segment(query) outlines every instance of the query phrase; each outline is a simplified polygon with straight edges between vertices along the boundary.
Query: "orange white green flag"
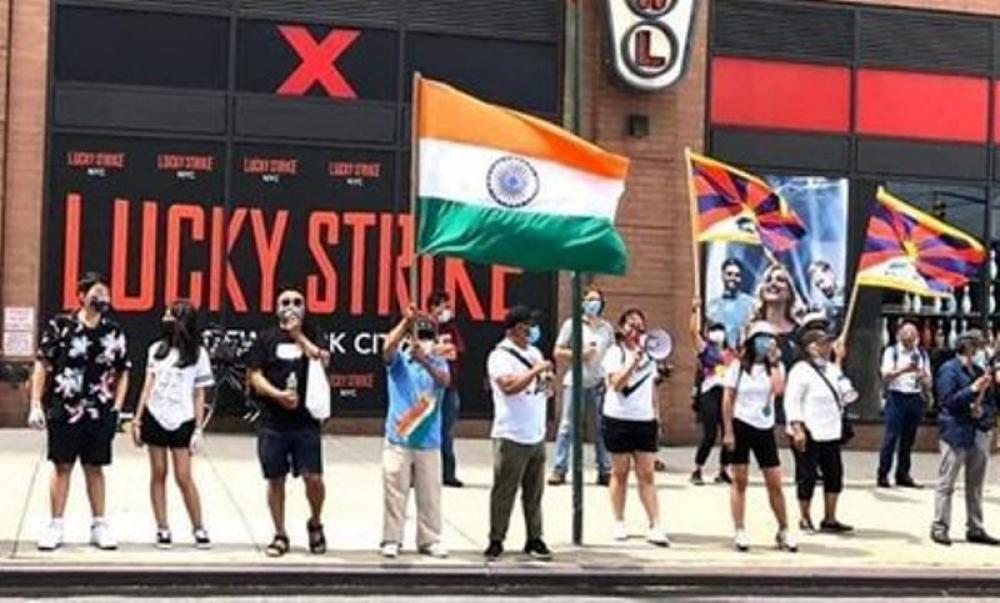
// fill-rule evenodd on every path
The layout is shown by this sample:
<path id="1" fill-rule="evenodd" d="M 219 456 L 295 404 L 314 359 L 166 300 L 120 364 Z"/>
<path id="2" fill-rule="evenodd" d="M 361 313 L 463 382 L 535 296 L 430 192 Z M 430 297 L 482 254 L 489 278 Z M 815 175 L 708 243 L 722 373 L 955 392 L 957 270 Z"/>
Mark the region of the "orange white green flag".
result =
<path id="1" fill-rule="evenodd" d="M 415 87 L 417 162 L 417 253 L 460 257 L 477 262 L 521 267 L 530 270 L 570 270 L 621 275 L 627 270 L 627 251 L 613 223 L 624 190 L 629 160 L 600 148 L 544 120 L 506 108 L 486 103 L 437 81 L 417 78 Z"/>

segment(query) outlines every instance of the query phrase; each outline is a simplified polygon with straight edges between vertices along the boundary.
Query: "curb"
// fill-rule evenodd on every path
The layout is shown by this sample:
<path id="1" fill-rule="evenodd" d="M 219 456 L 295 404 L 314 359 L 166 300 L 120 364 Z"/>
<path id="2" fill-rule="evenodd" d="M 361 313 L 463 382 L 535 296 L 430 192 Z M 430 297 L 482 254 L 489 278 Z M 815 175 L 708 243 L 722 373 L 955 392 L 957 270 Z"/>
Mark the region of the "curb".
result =
<path id="1" fill-rule="evenodd" d="M 418 566 L 282 565 L 255 564 L 213 567 L 167 566 L 21 566 L 0 568 L 0 596 L 128 596 L 155 596 L 168 597 L 279 595 L 484 595 L 539 596 L 551 595 L 667 597 L 672 596 L 791 596 L 858 597 L 951 596 L 1000 597 L 1000 575 L 984 570 L 840 570 L 823 571 L 782 568 L 753 569 L 737 567 L 693 571 L 684 568 L 628 569 L 593 568 L 576 566 L 548 567 L 422 567 Z"/>

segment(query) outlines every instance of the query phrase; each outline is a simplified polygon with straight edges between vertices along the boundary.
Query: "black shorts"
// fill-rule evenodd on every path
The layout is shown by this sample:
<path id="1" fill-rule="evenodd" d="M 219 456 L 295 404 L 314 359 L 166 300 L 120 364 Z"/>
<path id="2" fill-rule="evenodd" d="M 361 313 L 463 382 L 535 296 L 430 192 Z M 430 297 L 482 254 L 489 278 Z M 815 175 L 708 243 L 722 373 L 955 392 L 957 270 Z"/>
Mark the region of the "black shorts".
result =
<path id="1" fill-rule="evenodd" d="M 734 418 L 733 425 L 735 448 L 731 458 L 732 465 L 747 465 L 749 461 L 750 451 L 752 451 L 759 467 L 763 469 L 779 467 L 780 463 L 777 444 L 774 434 L 773 429 L 759 429 Z"/>
<path id="2" fill-rule="evenodd" d="M 86 414 L 76 422 L 71 423 L 63 416 L 49 419 L 47 425 L 47 436 L 48 460 L 56 464 L 74 464 L 78 458 L 83 465 L 96 466 L 106 466 L 111 464 L 112 456 L 112 444 L 117 428 L 118 412 L 105 410 L 96 419 Z"/>
<path id="3" fill-rule="evenodd" d="M 164 428 L 151 413 L 147 412 L 143 415 L 141 427 L 141 439 L 143 443 L 152 446 L 175 449 L 184 449 L 189 447 L 194 431 L 195 423 L 193 419 L 184 423 L 175 430 L 171 431 Z"/>
<path id="4" fill-rule="evenodd" d="M 653 453 L 658 452 L 658 421 L 640 421 L 624 420 L 603 416 L 602 421 L 602 429 L 604 442 L 608 451 L 614 454 L 628 454 L 640 452 Z"/>
<path id="5" fill-rule="evenodd" d="M 319 475 L 323 473 L 323 461 L 320 429 L 307 429 L 284 431 L 267 428 L 260 428 L 258 434 L 258 454 L 264 477 L 269 480 L 283 478 L 290 472 L 296 477 L 305 474 L 315 474 Z"/>

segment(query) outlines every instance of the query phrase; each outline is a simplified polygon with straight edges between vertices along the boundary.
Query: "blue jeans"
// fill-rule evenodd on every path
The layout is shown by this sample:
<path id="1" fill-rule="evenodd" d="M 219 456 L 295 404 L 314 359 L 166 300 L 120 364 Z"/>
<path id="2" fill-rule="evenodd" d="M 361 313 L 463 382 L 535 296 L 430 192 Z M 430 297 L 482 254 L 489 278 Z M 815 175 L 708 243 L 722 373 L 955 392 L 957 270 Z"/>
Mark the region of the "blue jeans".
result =
<path id="1" fill-rule="evenodd" d="M 457 481 L 456 473 L 457 465 L 454 447 L 454 427 L 458 420 L 460 405 L 460 398 L 457 390 L 447 390 L 443 398 L 442 415 L 442 429 L 441 448 L 443 481 Z"/>
<path id="2" fill-rule="evenodd" d="M 893 457 L 898 445 L 898 461 L 896 465 L 895 477 L 897 482 L 910 479 L 911 457 L 911 450 L 916 438 L 917 431 L 924 415 L 925 400 L 921 394 L 905 394 L 888 390 L 885 408 L 885 430 L 880 452 L 878 478 L 888 478 L 893 462 Z"/>
<path id="3" fill-rule="evenodd" d="M 603 383 L 596 386 L 583 389 L 583 412 L 591 417 L 592 433 L 596 456 L 596 463 L 601 474 L 610 474 L 611 466 L 609 455 L 603 440 L 601 413 L 604 391 Z M 565 475 L 569 464 L 569 460 L 573 437 L 572 404 L 572 388 L 567 386 L 563 391 L 563 405 L 562 416 L 556 442 L 554 472 Z"/>

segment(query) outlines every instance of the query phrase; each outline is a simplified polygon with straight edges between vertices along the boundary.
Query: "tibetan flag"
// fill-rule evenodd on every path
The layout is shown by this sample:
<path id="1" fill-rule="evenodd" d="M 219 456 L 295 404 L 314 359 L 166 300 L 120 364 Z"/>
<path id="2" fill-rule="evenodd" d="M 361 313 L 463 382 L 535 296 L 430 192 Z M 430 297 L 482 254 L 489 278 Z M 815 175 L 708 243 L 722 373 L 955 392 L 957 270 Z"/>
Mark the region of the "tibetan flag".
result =
<path id="1" fill-rule="evenodd" d="M 696 204 L 695 224 L 698 242 L 725 241 L 761 245 L 773 253 L 783 252 L 793 248 L 806 232 L 803 222 L 790 208 L 786 200 L 761 179 L 721 162 L 688 151 L 687 156 L 692 202 Z"/>
<path id="2" fill-rule="evenodd" d="M 973 237 L 901 201 L 880 187 L 876 203 L 869 220 L 864 248 L 857 277 L 857 285 L 896 289 L 924 296 L 940 296 L 950 294 L 954 288 L 964 286 L 986 261 L 986 253 L 983 245 Z"/>
<path id="3" fill-rule="evenodd" d="M 542 271 L 565 270 L 623 275 L 627 268 L 627 251 L 613 221 L 624 189 L 629 160 L 603 150 L 544 120 L 478 100 L 440 82 L 418 78 L 415 91 L 417 111 L 414 136 L 417 143 L 418 253 L 459 257 L 482 263 L 507 265 Z"/>

